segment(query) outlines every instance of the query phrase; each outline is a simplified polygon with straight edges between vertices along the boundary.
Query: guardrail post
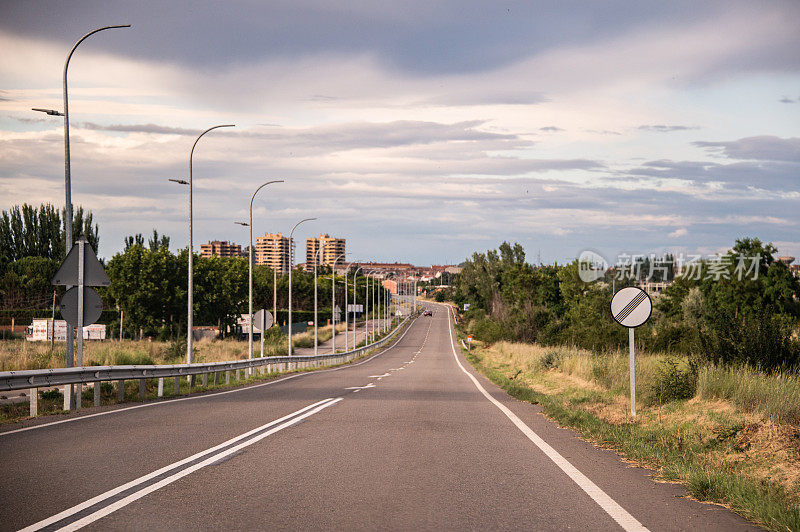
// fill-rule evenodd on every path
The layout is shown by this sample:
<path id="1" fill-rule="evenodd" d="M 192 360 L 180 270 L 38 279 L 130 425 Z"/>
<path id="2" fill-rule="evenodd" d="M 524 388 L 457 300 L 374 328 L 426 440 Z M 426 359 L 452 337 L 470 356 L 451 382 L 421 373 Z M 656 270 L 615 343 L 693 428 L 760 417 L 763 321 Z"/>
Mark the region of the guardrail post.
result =
<path id="1" fill-rule="evenodd" d="M 195 386 L 196 380 L 196 376 L 193 374 L 188 377 L 190 390 Z"/>
<path id="2" fill-rule="evenodd" d="M 118 380 L 117 383 L 117 396 L 118 402 L 124 402 L 125 396 L 124 380 Z"/>
<path id="3" fill-rule="evenodd" d="M 240 370 L 238 369 L 237 368 L 235 377 L 236 381 L 239 381 L 240 379 Z"/>
<path id="4" fill-rule="evenodd" d="M 174 379 L 174 395 L 176 395 L 176 396 L 180 394 L 180 381 L 181 377 L 177 375 Z"/>
<path id="5" fill-rule="evenodd" d="M 36 417 L 38 414 L 38 388 L 29 388 L 30 413 L 30 417 Z"/>
<path id="6" fill-rule="evenodd" d="M 94 384 L 94 406 L 98 408 L 101 404 L 101 382 L 99 381 L 95 381 Z"/>
<path id="7" fill-rule="evenodd" d="M 67 410 L 67 411 L 71 409 L 72 401 L 72 390 L 73 388 L 71 384 L 68 384 L 64 386 L 63 398 L 64 396 L 63 410 Z"/>
<path id="8" fill-rule="evenodd" d="M 220 372 L 214 371 L 213 374 L 213 384 L 215 387 L 218 383 L 218 373 Z"/>
<path id="9" fill-rule="evenodd" d="M 230 384 L 230 371 L 226 369 L 225 374 L 226 379 L 225 384 L 228 385 Z"/>
<path id="10" fill-rule="evenodd" d="M 202 376 L 202 386 L 205 387 L 207 386 L 207 379 L 208 375 L 207 373 L 203 373 Z"/>
<path id="11" fill-rule="evenodd" d="M 158 379 L 158 387 L 157 396 L 159 397 L 163 397 L 164 379 L 163 377 L 162 377 Z"/>
<path id="12" fill-rule="evenodd" d="M 143 379 L 145 378 L 139 379 L 139 396 L 140 400 L 144 401 L 145 399 L 145 379 Z"/>

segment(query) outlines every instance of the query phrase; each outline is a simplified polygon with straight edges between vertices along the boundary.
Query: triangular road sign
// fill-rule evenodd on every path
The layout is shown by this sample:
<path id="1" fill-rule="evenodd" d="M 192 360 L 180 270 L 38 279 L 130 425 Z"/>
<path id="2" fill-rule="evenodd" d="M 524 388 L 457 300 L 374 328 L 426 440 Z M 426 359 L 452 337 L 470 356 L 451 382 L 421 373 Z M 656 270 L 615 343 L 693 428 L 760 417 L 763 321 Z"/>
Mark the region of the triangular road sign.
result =
<path id="1" fill-rule="evenodd" d="M 80 237 L 84 242 L 84 286 L 110 286 L 110 281 L 102 266 L 97 258 L 95 253 L 84 237 Z M 78 286 L 78 280 L 79 242 L 73 243 L 73 245 L 59 269 L 51 281 L 51 285 Z"/>

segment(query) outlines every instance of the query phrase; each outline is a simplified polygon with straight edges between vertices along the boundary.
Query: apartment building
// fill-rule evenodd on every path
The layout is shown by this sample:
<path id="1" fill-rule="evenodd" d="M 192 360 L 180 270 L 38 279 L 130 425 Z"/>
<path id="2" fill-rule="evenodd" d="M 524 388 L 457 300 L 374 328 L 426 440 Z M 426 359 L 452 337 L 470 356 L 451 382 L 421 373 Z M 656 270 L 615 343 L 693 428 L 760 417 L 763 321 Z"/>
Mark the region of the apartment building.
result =
<path id="1" fill-rule="evenodd" d="M 230 243 L 227 241 L 211 241 L 206 244 L 201 244 L 201 255 L 203 258 L 218 257 L 238 257 L 242 255 L 241 245 Z"/>
<path id="2" fill-rule="evenodd" d="M 279 233 L 275 234 L 268 233 L 257 238 L 254 253 L 254 260 L 256 264 L 263 264 L 282 273 L 287 273 L 289 270 L 289 257 L 290 243 L 288 238 Z"/>
<path id="3" fill-rule="evenodd" d="M 341 265 L 345 262 L 346 240 L 342 238 L 331 237 L 327 234 L 323 234 L 315 238 L 308 238 L 306 242 L 306 263 L 307 267 L 313 268 L 314 264 L 332 266 L 338 257 L 337 265 Z M 321 245 L 322 251 L 317 255 Z"/>

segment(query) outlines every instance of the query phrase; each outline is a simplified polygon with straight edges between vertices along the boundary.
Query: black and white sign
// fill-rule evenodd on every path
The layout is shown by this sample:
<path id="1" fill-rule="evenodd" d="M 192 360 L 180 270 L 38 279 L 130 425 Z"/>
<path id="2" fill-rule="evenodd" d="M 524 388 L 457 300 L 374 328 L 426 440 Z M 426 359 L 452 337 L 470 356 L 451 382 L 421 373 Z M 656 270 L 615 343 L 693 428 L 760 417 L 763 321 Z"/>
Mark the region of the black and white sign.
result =
<path id="1" fill-rule="evenodd" d="M 647 322 L 652 312 L 652 301 L 647 293 L 639 288 L 635 287 L 626 287 L 617 292 L 614 296 L 611 302 L 611 309 L 612 315 L 617 322 L 622 325 L 629 328 L 635 328 Z"/>
<path id="2" fill-rule="evenodd" d="M 274 323 L 274 319 L 271 312 L 261 309 L 254 314 L 254 325 L 253 332 L 261 332 L 271 327 Z M 261 328 L 263 323 L 263 329 Z"/>

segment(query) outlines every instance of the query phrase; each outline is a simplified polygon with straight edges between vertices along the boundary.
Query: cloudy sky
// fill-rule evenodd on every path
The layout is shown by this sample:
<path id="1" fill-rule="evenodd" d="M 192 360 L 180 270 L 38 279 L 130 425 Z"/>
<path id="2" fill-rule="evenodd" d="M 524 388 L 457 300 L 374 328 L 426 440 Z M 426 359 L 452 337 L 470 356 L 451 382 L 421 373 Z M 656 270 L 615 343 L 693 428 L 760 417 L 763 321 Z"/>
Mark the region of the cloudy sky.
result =
<path id="1" fill-rule="evenodd" d="M 0 210 L 22 202 L 63 204 L 63 119 L 30 111 L 31 107 L 62 109 L 61 75 L 71 45 L 93 27 L 132 23 L 132 28 L 106 31 L 88 38 L 74 54 L 69 69 L 73 203 L 92 210 L 100 226 L 100 255 L 109 257 L 120 249 L 125 235 L 156 230 L 171 237 L 174 249 L 187 244 L 187 188 L 166 180 L 187 177 L 189 152 L 197 134 L 215 124 L 234 123 L 236 128 L 211 132 L 198 143 L 194 160 L 195 247 L 213 238 L 245 243 L 247 231 L 232 222 L 246 219 L 251 192 L 266 179 L 285 179 L 259 192 L 254 205 L 254 232 L 288 231 L 301 218 L 317 216 L 294 233 L 301 239 L 324 232 L 345 238 L 354 258 L 409 261 L 419 264 L 452 263 L 508 240 L 523 243 L 531 262 L 564 262 L 590 247 L 611 258 L 620 253 L 714 253 L 746 235 L 774 242 L 782 253 L 800 256 L 800 1 L 783 1 L 443 1 L 136 1 L 4 1 L 0 6 Z"/>

